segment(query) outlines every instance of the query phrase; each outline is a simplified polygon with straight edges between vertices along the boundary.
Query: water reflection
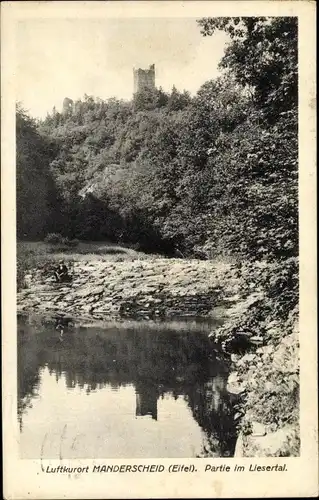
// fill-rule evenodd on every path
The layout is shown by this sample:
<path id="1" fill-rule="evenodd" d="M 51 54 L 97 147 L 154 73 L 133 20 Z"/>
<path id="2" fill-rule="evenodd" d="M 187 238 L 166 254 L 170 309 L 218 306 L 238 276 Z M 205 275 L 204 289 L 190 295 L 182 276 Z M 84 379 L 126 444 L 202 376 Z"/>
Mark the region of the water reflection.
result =
<path id="1" fill-rule="evenodd" d="M 135 414 L 137 417 L 151 415 L 152 419 L 157 420 L 157 401 L 159 397 L 159 392 L 158 388 L 154 385 L 146 383 L 141 382 L 137 382 L 135 387 L 136 393 L 136 410 Z"/>
<path id="2" fill-rule="evenodd" d="M 55 324 L 38 317 L 20 317 L 19 321 L 18 352 L 18 411 L 21 433 L 21 446 L 22 456 L 36 458 L 41 453 L 51 458 L 59 454 L 56 442 L 63 443 L 63 457 L 105 458 L 220 456 L 232 456 L 235 442 L 232 402 L 226 390 L 227 364 L 216 354 L 212 354 L 207 336 L 195 329 L 188 329 L 187 325 L 152 327 L 146 323 L 121 325 L 115 324 L 100 326 L 73 326 L 71 321 L 58 319 Z M 46 452 L 42 444 L 46 436 Z"/>

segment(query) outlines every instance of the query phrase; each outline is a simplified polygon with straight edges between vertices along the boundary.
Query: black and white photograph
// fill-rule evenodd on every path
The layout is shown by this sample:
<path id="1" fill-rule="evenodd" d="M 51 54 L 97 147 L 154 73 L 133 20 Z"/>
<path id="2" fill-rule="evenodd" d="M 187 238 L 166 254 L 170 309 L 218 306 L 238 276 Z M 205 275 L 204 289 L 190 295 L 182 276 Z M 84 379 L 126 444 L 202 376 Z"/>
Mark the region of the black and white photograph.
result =
<path id="1" fill-rule="evenodd" d="M 99 460 L 96 472 L 113 472 L 110 460 L 139 459 L 138 465 L 125 465 L 127 473 L 135 467 L 147 467 L 141 459 L 191 459 L 190 474 L 204 458 L 209 473 L 234 462 L 220 459 L 274 459 L 271 471 L 287 473 L 287 458 L 300 457 L 303 444 L 300 428 L 300 215 L 299 210 L 300 134 L 299 23 L 298 15 L 237 15 L 221 16 L 213 15 L 117 16 L 54 16 L 40 17 L 29 15 L 15 23 L 15 161 L 17 374 L 15 415 L 19 460 L 40 460 L 43 474 L 85 472 L 86 460 Z M 83 470 L 73 469 L 71 460 L 82 460 Z M 162 462 L 154 460 L 154 472 L 160 472 Z"/>

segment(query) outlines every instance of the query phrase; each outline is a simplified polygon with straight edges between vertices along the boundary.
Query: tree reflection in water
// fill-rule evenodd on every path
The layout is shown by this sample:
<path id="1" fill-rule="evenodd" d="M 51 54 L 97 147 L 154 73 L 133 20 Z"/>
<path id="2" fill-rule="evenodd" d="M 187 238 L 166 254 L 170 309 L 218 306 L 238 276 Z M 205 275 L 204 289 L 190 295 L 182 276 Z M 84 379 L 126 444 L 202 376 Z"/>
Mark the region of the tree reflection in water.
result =
<path id="1" fill-rule="evenodd" d="M 148 415 L 157 420 L 157 400 L 169 393 L 175 398 L 183 397 L 191 410 L 193 417 L 205 433 L 205 442 L 201 456 L 232 456 L 234 450 L 236 434 L 233 418 L 233 402 L 226 390 L 226 383 L 228 371 L 227 363 L 212 351 L 209 339 L 202 333 L 187 330 L 185 323 L 178 329 L 167 326 L 156 329 L 148 327 L 147 323 L 103 326 L 73 327 L 68 319 L 63 319 L 63 343 L 56 324 L 61 325 L 61 318 L 55 324 L 41 317 L 19 317 L 18 352 L 18 416 L 21 427 L 24 412 L 32 405 L 32 400 L 37 397 L 41 369 L 48 367 L 50 373 L 55 375 L 57 382 L 63 373 L 69 390 L 78 386 L 88 393 L 95 391 L 108 385 L 115 390 L 122 386 L 134 385 L 136 393 L 136 417 Z"/>

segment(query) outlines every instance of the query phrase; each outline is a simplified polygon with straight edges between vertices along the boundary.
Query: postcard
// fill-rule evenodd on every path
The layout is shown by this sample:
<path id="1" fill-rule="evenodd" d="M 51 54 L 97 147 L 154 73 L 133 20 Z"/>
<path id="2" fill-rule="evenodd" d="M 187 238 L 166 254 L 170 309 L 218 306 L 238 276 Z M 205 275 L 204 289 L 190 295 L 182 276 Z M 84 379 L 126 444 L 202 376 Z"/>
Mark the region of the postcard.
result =
<path id="1" fill-rule="evenodd" d="M 28 499 L 312 497 L 318 495 L 318 461 L 316 323 L 316 182 L 315 3 L 308 1 L 274 1 L 1 2 L 2 128 L 2 220 L 4 495 L 7 500 Z"/>

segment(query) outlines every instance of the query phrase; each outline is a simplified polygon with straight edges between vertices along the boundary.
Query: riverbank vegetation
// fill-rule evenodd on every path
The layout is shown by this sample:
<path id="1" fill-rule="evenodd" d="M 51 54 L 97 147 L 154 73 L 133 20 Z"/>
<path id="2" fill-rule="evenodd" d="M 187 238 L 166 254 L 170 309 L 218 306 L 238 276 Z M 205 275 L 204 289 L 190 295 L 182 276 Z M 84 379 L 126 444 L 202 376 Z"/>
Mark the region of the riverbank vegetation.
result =
<path id="1" fill-rule="evenodd" d="M 195 96 L 174 89 L 170 92 L 144 90 L 128 102 L 115 99 L 104 100 L 85 95 L 69 112 L 61 113 L 55 109 L 43 120 L 32 120 L 19 106 L 17 110 L 17 228 L 19 240 L 42 240 L 50 233 L 57 233 L 71 241 L 109 241 L 133 246 L 138 250 L 183 258 L 217 259 L 229 256 L 236 260 L 233 270 L 241 284 L 238 300 L 245 305 L 221 328 L 220 337 L 231 339 L 240 331 L 262 340 L 262 347 L 275 346 L 268 358 L 262 350 L 251 362 L 237 370 L 239 377 L 246 378 L 246 406 L 250 421 L 271 422 L 278 431 L 287 425 L 296 425 L 299 417 L 298 396 L 298 362 L 287 372 L 287 362 L 297 356 L 298 336 L 294 334 L 298 317 L 298 81 L 297 18 L 205 18 L 198 22 L 203 36 L 210 36 L 217 30 L 227 31 L 229 42 L 220 64 L 223 71 L 220 77 L 204 83 Z M 280 349 L 288 339 L 291 350 Z M 262 374 L 256 386 L 257 373 Z M 297 454 L 298 445 L 291 446 Z"/>

